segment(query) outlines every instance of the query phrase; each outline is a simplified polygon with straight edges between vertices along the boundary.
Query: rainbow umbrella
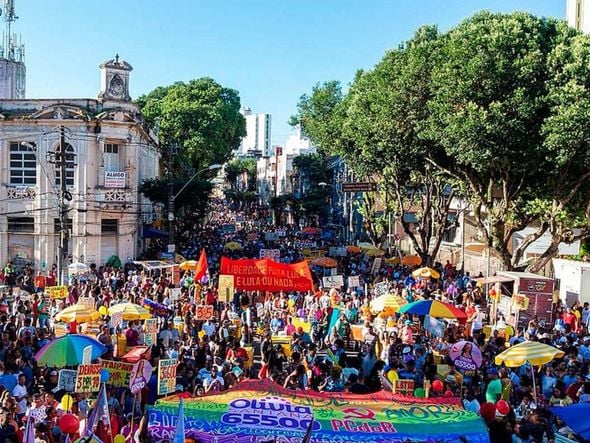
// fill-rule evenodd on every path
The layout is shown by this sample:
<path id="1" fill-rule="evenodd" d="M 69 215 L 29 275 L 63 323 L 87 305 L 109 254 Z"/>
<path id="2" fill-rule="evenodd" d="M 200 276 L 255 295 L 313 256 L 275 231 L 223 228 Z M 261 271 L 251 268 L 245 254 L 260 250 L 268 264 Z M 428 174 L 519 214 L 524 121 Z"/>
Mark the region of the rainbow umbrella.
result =
<path id="1" fill-rule="evenodd" d="M 43 366 L 55 367 L 76 366 L 81 364 L 83 360 L 83 352 L 86 347 L 92 346 L 92 360 L 97 359 L 105 353 L 107 349 L 104 345 L 92 338 L 84 335 L 73 334 L 69 334 L 48 343 L 41 348 L 34 357 L 38 365 Z"/>
<path id="2" fill-rule="evenodd" d="M 418 300 L 401 307 L 398 312 L 402 315 L 402 313 L 418 315 L 428 315 L 437 318 L 447 318 L 466 319 L 466 313 L 450 304 L 434 300 Z"/>

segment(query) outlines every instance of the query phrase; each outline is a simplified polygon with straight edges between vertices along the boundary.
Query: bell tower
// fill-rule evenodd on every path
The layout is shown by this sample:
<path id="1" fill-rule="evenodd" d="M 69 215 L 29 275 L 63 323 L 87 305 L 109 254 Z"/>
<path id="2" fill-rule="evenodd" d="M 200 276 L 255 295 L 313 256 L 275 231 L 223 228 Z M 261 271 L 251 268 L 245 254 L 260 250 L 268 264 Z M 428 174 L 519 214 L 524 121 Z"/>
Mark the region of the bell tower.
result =
<path id="1" fill-rule="evenodd" d="M 18 19 L 15 12 L 15 0 L 3 0 L 3 7 L 0 11 L 3 19 L 3 35 L 0 44 L 0 99 L 5 99 L 9 100 L 18 99 L 24 99 L 26 90 L 26 70 L 24 60 L 25 52 L 25 48 L 21 38 L 12 30 L 13 23 Z"/>
<path id="2" fill-rule="evenodd" d="M 127 102 L 132 101 L 129 92 L 129 76 L 132 69 L 131 65 L 124 61 L 119 59 L 118 53 L 114 59 L 108 60 L 100 65 L 100 74 L 101 84 L 98 98 L 103 101 L 122 101 Z"/>

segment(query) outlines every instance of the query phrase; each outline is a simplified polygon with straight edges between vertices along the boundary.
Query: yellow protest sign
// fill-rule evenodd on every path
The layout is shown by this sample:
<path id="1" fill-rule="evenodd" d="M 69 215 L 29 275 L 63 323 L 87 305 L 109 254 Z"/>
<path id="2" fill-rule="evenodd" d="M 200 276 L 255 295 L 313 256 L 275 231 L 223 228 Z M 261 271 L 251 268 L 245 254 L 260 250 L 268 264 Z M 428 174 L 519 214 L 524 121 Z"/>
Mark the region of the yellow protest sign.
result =
<path id="1" fill-rule="evenodd" d="M 234 288 L 234 275 L 219 275 L 219 281 L 218 288 L 219 300 L 228 303 L 233 300 Z"/>
<path id="2" fill-rule="evenodd" d="M 63 285 L 59 286 L 54 286 L 48 287 L 44 290 L 49 296 L 50 298 L 55 299 L 62 299 L 67 297 L 68 295 L 68 290 L 67 286 Z"/>

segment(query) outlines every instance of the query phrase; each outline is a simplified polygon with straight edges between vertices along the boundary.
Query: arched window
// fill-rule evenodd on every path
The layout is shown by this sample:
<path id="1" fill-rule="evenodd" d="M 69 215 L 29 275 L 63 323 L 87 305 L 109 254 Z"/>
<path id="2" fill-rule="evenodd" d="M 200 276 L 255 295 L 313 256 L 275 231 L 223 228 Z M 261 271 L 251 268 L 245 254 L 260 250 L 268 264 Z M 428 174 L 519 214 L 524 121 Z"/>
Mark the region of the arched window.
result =
<path id="1" fill-rule="evenodd" d="M 75 157 L 74 152 L 74 148 L 69 144 L 65 144 L 66 160 L 66 184 L 69 188 L 74 186 L 74 161 Z M 57 186 L 61 186 L 61 176 L 60 165 L 56 164 L 55 176 L 56 180 L 55 181 Z"/>

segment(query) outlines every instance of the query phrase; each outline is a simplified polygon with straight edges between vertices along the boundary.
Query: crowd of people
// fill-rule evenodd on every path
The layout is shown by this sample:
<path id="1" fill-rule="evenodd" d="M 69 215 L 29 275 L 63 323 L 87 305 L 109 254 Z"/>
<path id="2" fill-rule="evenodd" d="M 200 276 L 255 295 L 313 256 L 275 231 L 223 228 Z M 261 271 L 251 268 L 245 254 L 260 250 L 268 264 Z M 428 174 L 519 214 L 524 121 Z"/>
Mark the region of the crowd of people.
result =
<path id="1" fill-rule="evenodd" d="M 510 327 L 503 318 L 495 318 L 486 289 L 450 263 L 433 265 L 441 278 L 414 278 L 411 268 L 395 260 L 381 260 L 382 265 L 375 270 L 373 257 L 358 251 L 337 257 L 337 274 L 360 277 L 358 286 L 335 289 L 321 288 L 325 268 L 313 267 L 315 290 L 304 293 L 289 291 L 277 293 L 235 291 L 233 299 L 224 302 L 218 297 L 216 282 L 221 256 L 257 258 L 261 249 L 278 249 L 284 262 L 296 262 L 305 259 L 305 249 L 327 250 L 331 246 L 343 246 L 335 235 L 323 240 L 317 232 L 310 235 L 293 226 L 276 227 L 260 216 L 233 213 L 225 202 L 215 202 L 205 226 L 189 226 L 178 234 L 178 252 L 185 259 L 197 259 L 204 249 L 208 258 L 208 275 L 199 280 L 189 271 L 181 273 L 179 294 L 173 290 L 172 275 L 165 271 L 149 272 L 130 262 L 119 268 L 92 265 L 88 273 L 70 280 L 66 299 L 52 299 L 44 291 L 58 280 L 56 266 L 44 273 L 28 265 L 19 270 L 10 262 L 0 272 L 0 285 L 5 285 L 0 301 L 0 404 L 0 443 L 22 441 L 25 423 L 34 420 L 36 442 L 64 442 L 66 437 L 58 423 L 66 409 L 79 417 L 82 435 L 92 396 L 72 393 L 72 405 L 63 405 L 64 390 L 58 388 L 58 368 L 39 367 L 33 357 L 44 345 L 55 338 L 56 314 L 82 297 L 94 297 L 96 310 L 127 301 L 151 307 L 159 320 L 157 339 L 146 356 L 156 368 L 158 359 L 177 358 L 177 392 L 197 396 L 227 390 L 246 378 L 267 378 L 289 389 L 363 393 L 380 391 L 389 380 L 413 380 L 414 396 L 460 396 L 465 409 L 480 414 L 489 426 L 491 442 L 532 442 L 553 441 L 556 433 L 575 438 L 574 432 L 549 411 L 549 407 L 590 402 L 590 308 L 588 303 L 565 307 L 556 303 L 553 324 L 546 324 L 533 317 L 524 327 Z M 144 408 L 157 400 L 156 376 L 152 377 L 136 403 L 128 389 L 111 387 L 107 390 L 112 429 L 102 429 L 103 442 L 120 433 L 129 441 L 147 441 Z M 424 318 L 392 312 L 377 312 L 371 307 L 377 286 L 407 302 L 429 298 L 453 304 L 465 313 L 465 320 L 444 320 L 438 330 L 423 323 Z M 495 365 L 494 357 L 507 348 L 526 340 L 543 342 L 564 350 L 565 356 L 536 369 L 527 365 L 511 368 Z M 106 314 L 101 316 L 94 336 L 108 348 L 103 358 L 118 359 L 128 350 L 145 342 L 141 322 L 129 321 L 113 329 Z M 449 352 L 460 340 L 469 342 L 469 353 L 476 347 L 482 352 L 481 365 L 468 371 L 457 367 Z M 213 305 L 213 316 L 206 320 L 197 318 L 196 306 Z M 68 324 L 69 333 L 80 332 L 82 325 Z M 229 241 L 240 245 L 231 251 L 224 247 Z"/>

